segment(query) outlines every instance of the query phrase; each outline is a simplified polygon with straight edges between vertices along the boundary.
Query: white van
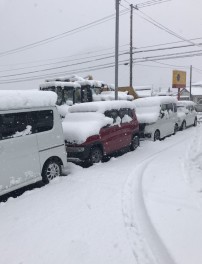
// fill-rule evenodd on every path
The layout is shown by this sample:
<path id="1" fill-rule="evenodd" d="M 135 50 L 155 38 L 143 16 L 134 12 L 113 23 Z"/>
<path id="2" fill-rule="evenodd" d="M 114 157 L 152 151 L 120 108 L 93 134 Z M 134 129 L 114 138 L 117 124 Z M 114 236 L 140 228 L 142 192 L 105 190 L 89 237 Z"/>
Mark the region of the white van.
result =
<path id="1" fill-rule="evenodd" d="M 64 142 L 63 132 L 60 117 L 55 106 L 57 96 L 54 92 L 26 91 L 0 91 L 0 176 L 0 195 L 2 195 L 30 184 L 43 180 L 43 182 L 47 183 L 54 177 L 61 175 L 64 167 L 66 167 L 67 159 Z"/>
<path id="2" fill-rule="evenodd" d="M 140 132 L 142 137 L 146 137 L 151 139 L 155 141 L 165 137 L 176 133 L 178 127 L 177 124 L 177 101 L 175 98 L 168 96 L 157 96 L 155 97 L 150 97 L 137 99 L 134 101 L 136 112 L 137 118 L 139 122 L 140 126 Z"/>

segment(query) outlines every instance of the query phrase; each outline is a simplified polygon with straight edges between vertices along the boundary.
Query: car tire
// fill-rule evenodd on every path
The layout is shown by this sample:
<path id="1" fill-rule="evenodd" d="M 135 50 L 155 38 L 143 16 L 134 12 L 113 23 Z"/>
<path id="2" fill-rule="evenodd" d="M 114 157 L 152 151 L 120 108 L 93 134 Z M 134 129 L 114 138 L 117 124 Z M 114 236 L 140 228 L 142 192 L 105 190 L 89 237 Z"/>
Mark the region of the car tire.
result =
<path id="1" fill-rule="evenodd" d="M 177 133 L 178 129 L 178 124 L 175 124 L 174 129 L 174 134 L 172 135 L 175 135 Z"/>
<path id="2" fill-rule="evenodd" d="M 101 162 L 103 158 L 103 154 L 101 148 L 99 147 L 93 147 L 90 152 L 89 160 L 91 164 L 97 163 Z"/>
<path id="3" fill-rule="evenodd" d="M 154 134 L 154 141 L 160 140 L 160 131 L 158 130 L 156 130 Z"/>
<path id="4" fill-rule="evenodd" d="M 139 136 L 137 135 L 133 136 L 133 137 L 131 141 L 130 150 L 133 151 L 137 148 L 140 144 Z"/>
<path id="5" fill-rule="evenodd" d="M 51 159 L 47 161 L 44 166 L 42 174 L 42 181 L 47 184 L 48 183 L 53 179 L 61 175 L 62 170 L 61 165 L 59 161 L 55 159 Z"/>
<path id="6" fill-rule="evenodd" d="M 195 118 L 193 126 L 196 127 L 197 125 L 197 118 Z"/>
<path id="7" fill-rule="evenodd" d="M 186 129 L 186 123 L 187 122 L 183 121 L 181 128 L 182 131 Z"/>

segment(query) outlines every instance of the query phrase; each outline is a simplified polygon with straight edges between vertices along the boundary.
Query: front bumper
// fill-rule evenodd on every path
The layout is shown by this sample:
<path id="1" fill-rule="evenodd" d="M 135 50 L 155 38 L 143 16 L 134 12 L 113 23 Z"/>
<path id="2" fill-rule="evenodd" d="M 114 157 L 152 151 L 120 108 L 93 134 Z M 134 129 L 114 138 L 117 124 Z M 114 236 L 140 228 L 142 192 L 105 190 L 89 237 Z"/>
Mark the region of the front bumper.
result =
<path id="1" fill-rule="evenodd" d="M 67 156 L 67 160 L 73 162 L 77 163 L 86 161 L 87 160 L 88 160 L 90 152 L 90 146 L 66 146 Z"/>

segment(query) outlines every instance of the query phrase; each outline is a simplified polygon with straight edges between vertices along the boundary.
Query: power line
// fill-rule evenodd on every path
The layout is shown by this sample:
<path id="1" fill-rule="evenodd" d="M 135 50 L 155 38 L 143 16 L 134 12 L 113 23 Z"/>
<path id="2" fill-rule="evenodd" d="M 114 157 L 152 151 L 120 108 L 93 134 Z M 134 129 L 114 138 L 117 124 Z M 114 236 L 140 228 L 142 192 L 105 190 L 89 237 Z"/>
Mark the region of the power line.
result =
<path id="1" fill-rule="evenodd" d="M 3 84 L 17 82 L 22 82 L 34 80 L 44 78 L 50 77 L 57 76 L 60 74 L 62 75 L 69 74 L 73 74 L 85 72 L 90 71 L 95 71 L 97 70 L 110 68 L 114 67 L 114 62 L 110 62 L 112 63 L 107 63 L 99 65 L 93 66 L 77 69 L 73 69 L 69 71 L 62 72 L 52 73 L 48 75 L 39 75 L 30 77 L 14 79 L 5 80 L 0 82 L 0 84 Z M 162 57 L 156 58 L 150 57 L 150 58 L 146 60 L 144 59 L 140 60 L 141 58 L 134 60 L 134 63 L 149 62 L 155 62 L 159 60 L 176 59 L 180 58 L 184 58 L 196 56 L 202 56 L 202 52 L 199 52 L 195 54 L 184 54 L 178 53 L 178 55 L 174 54 L 167 55 L 167 57 Z M 119 65 L 126 65 L 127 62 L 128 64 L 128 60 L 123 60 L 121 61 L 120 61 Z M 175 55 L 175 57 L 172 56 Z"/>
<path id="2" fill-rule="evenodd" d="M 111 54 L 113 53 L 107 53 L 110 55 L 106 56 L 97 58 L 97 56 L 95 56 L 96 58 L 92 60 L 88 60 L 82 61 L 76 63 L 68 64 L 60 66 L 47 68 L 38 70 L 24 72 L 12 74 L 4 75 L 0 76 L 0 78 L 4 78 L 18 76 L 25 75 L 42 72 L 65 68 L 90 63 L 103 60 L 114 58 L 114 53 L 112 56 Z M 145 60 L 147 61 L 151 59 L 156 59 L 171 56 L 176 56 L 184 54 L 184 55 L 189 54 L 194 54 L 200 52 L 201 50 L 197 51 L 192 51 L 176 53 L 155 55 L 146 57 L 137 58 L 134 60 Z M 186 47 L 184 46 L 176 46 L 172 47 L 157 49 L 141 51 L 136 51 L 132 53 L 135 53 L 145 52 L 158 51 L 174 49 L 182 47 Z M 127 55 L 129 53 L 124 51 L 124 52 L 118 54 L 121 56 Z"/>
<path id="3" fill-rule="evenodd" d="M 16 68 L 17 69 L 1 70 L 0 72 L 10 72 L 17 71 L 25 69 L 36 68 L 49 65 L 55 65 L 63 63 L 78 61 L 80 61 L 78 63 L 61 66 L 60 66 L 53 68 L 43 69 L 36 71 L 24 73 L 12 74 L 13 75 L 0 76 L 1 77 L 8 77 L 14 75 L 20 75 L 27 74 L 35 72 L 45 71 L 46 70 L 50 70 L 58 68 L 63 68 L 68 66 L 72 66 L 86 63 L 93 62 L 97 60 L 101 60 L 111 58 L 115 57 L 114 56 L 114 52 L 109 52 L 111 53 L 97 54 L 99 55 L 88 56 L 83 58 L 79 58 L 70 60 L 66 60 L 50 63 L 35 65 L 35 66 Z M 192 46 L 194 45 L 190 44 L 188 45 L 184 45 L 168 47 L 160 48 L 156 49 L 140 50 L 136 50 L 132 53 L 134 54 L 150 52 L 152 52 L 176 49 L 183 48 L 187 48 Z M 120 56 L 129 54 L 128 50 L 122 50 L 119 54 Z M 94 60 L 93 60 L 81 61 L 85 59 L 90 59 L 88 58 L 98 58 Z M 202 45 L 202 43 L 198 43 L 198 45 Z"/>
<path id="4" fill-rule="evenodd" d="M 149 16 L 147 15 L 143 12 L 139 10 L 138 11 L 142 13 L 145 17 L 142 16 L 138 14 L 138 16 L 139 16 L 150 23 L 168 33 L 169 33 L 169 34 L 174 36 L 177 37 L 177 38 L 190 43 L 194 45 L 194 46 L 198 46 L 197 44 L 183 37 L 166 27 L 155 20 Z"/>
<path id="5" fill-rule="evenodd" d="M 24 51 L 28 49 L 34 48 L 48 43 L 54 41 L 68 36 L 79 32 L 98 25 L 108 21 L 114 19 L 115 14 L 113 14 L 97 20 L 96 20 L 92 22 L 76 28 L 71 30 L 69 30 L 51 37 L 46 38 L 42 40 L 31 43 L 20 47 L 3 52 L 0 53 L 0 57 L 5 56 L 16 53 Z M 123 10 L 120 12 L 120 16 L 123 15 L 127 14 L 128 12 L 127 10 Z"/>

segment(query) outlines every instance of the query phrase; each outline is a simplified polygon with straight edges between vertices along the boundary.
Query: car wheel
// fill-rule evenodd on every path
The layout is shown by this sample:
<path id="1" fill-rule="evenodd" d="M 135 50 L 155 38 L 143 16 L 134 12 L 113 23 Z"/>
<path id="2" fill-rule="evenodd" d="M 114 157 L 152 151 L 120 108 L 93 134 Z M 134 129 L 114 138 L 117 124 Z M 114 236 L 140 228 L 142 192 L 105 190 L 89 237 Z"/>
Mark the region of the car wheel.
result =
<path id="1" fill-rule="evenodd" d="M 93 147 L 91 150 L 90 154 L 90 158 L 89 159 L 91 164 L 97 163 L 101 162 L 103 158 L 103 154 L 101 149 L 98 147 Z"/>
<path id="2" fill-rule="evenodd" d="M 140 136 L 137 135 L 133 136 L 133 137 L 131 141 L 130 150 L 133 151 L 138 147 L 140 143 L 139 138 L 139 137 Z"/>
<path id="3" fill-rule="evenodd" d="M 62 168 L 61 170 L 61 165 L 58 160 L 52 159 L 54 160 L 48 160 L 44 166 L 42 174 L 42 179 L 44 183 L 48 183 L 53 179 L 56 177 L 60 176 L 61 174 Z"/>
<path id="4" fill-rule="evenodd" d="M 154 134 L 154 141 L 160 140 L 160 131 L 158 130 L 156 130 Z"/>
<path id="5" fill-rule="evenodd" d="M 186 129 L 186 123 L 187 122 L 183 121 L 181 128 L 182 131 Z"/>
<path id="6" fill-rule="evenodd" d="M 174 135 L 177 133 L 178 129 L 178 124 L 175 124 L 174 131 Z"/>
<path id="7" fill-rule="evenodd" d="M 195 126 L 196 128 L 197 124 L 197 118 L 195 118 L 193 126 Z"/>

